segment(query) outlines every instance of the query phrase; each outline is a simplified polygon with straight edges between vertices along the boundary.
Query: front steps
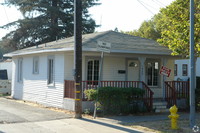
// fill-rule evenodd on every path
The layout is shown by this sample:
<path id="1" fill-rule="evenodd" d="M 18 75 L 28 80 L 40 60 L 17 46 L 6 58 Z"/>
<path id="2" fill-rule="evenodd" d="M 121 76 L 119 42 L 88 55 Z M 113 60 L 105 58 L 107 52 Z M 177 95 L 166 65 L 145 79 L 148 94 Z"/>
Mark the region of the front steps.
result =
<path id="1" fill-rule="evenodd" d="M 154 99 L 153 102 L 153 110 L 155 110 L 155 113 L 164 113 L 169 112 L 169 109 L 167 107 L 167 102 L 162 99 Z"/>

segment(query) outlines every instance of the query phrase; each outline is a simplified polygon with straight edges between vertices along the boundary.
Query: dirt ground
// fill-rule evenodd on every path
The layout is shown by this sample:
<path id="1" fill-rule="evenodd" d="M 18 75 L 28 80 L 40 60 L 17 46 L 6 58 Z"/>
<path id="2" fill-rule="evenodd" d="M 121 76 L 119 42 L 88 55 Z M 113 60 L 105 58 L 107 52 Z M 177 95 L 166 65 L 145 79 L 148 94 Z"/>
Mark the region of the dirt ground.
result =
<path id="1" fill-rule="evenodd" d="M 147 132 L 164 133 L 193 133 L 197 132 L 195 133 L 200 133 L 200 129 L 197 129 L 197 127 L 195 131 L 193 131 L 193 130 L 189 128 L 189 120 L 179 120 L 178 123 L 178 127 L 180 127 L 176 130 L 169 129 L 171 128 L 170 121 L 171 120 L 164 120 L 162 121 L 156 121 L 146 122 L 142 122 L 131 124 L 126 125 L 129 126 L 135 129 L 144 130 L 142 131 Z M 200 120 L 196 120 L 196 125 L 200 128 Z"/>

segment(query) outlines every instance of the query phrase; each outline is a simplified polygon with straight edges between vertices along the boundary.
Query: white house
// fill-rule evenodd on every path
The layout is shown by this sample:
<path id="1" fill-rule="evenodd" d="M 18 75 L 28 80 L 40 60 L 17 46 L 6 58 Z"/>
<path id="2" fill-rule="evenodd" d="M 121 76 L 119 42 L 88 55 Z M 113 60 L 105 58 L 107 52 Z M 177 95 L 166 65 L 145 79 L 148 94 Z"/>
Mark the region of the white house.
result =
<path id="1" fill-rule="evenodd" d="M 4 60 L 0 61 L 0 93 L 6 94 L 10 94 L 11 92 L 11 85 L 12 69 L 12 60 L 10 59 L 6 59 L 8 60 Z"/>
<path id="2" fill-rule="evenodd" d="M 8 81 L 9 80 L 11 80 L 12 76 L 12 60 L 10 59 L 6 59 L 8 60 L 5 60 L 1 62 L 0 63 L 0 70 L 6 70 L 7 72 Z"/>
<path id="3" fill-rule="evenodd" d="M 140 81 L 146 85 L 150 90 L 154 92 L 153 98 L 164 98 L 164 80 L 174 80 L 174 75 L 173 73 L 168 77 L 159 74 L 160 66 L 165 66 L 169 68 L 173 71 L 174 69 L 174 60 L 178 58 L 171 56 L 171 51 L 167 48 L 160 45 L 154 41 L 147 39 L 111 31 L 88 34 L 82 36 L 83 47 L 82 64 L 82 81 L 94 81 L 98 80 L 99 74 L 99 69 L 101 52 L 96 49 L 98 41 L 106 42 L 111 44 L 111 49 L 110 53 L 104 53 L 104 61 L 102 69 L 102 81 Z M 67 38 L 33 47 L 27 48 L 9 53 L 3 56 L 12 57 L 13 62 L 12 71 L 13 69 L 12 80 L 12 97 L 18 99 L 22 99 L 37 102 L 44 105 L 62 108 L 66 108 L 65 97 L 65 92 L 66 88 L 64 85 L 64 81 L 69 80 L 73 80 L 74 49 L 74 37 Z"/>
<path id="4" fill-rule="evenodd" d="M 174 74 L 175 72 L 174 79 L 175 80 L 180 80 L 187 81 L 189 78 L 191 73 L 190 70 L 190 63 L 189 59 L 183 59 L 179 60 L 175 60 L 175 67 Z M 199 70 L 200 66 L 200 58 L 197 58 L 196 63 L 196 76 L 199 77 L 200 77 L 200 68 Z"/>

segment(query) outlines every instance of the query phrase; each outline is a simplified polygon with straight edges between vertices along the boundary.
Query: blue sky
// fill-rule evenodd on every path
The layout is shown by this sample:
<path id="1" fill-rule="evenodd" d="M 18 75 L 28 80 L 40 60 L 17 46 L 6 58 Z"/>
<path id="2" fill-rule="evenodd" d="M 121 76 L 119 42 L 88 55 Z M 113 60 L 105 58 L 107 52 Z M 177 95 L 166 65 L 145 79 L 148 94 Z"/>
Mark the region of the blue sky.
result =
<path id="1" fill-rule="evenodd" d="M 113 30 L 117 27 L 120 32 L 120 30 L 127 31 L 131 31 L 135 29 L 138 29 L 140 25 L 144 20 L 148 20 L 152 18 L 153 15 L 159 12 L 160 8 L 164 7 L 170 4 L 170 3 L 175 0 L 100 0 L 101 5 L 90 8 L 89 11 L 92 16 L 91 17 L 96 20 L 96 23 L 102 27 L 97 28 L 96 31 L 100 31 Z M 9 7 L 11 8 L 0 6 L 1 17 L 0 26 L 16 20 L 22 17 L 15 7 Z M 6 30 L 0 29 L 0 38 L 10 31 Z M 0 4 L 4 2 L 4 0 L 0 0 Z"/>

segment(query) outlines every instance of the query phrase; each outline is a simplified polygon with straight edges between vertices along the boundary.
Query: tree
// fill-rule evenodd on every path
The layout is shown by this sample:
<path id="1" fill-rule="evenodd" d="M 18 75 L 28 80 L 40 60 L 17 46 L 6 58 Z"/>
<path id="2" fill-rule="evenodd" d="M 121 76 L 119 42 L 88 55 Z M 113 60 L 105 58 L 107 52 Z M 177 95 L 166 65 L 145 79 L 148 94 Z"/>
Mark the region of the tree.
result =
<path id="1" fill-rule="evenodd" d="M 156 29 L 154 19 L 147 21 L 145 21 L 143 22 L 138 30 L 128 31 L 130 32 L 124 32 L 131 35 L 138 36 L 150 39 L 157 40 L 159 37 L 160 39 L 160 31 L 159 31 Z"/>
<path id="2" fill-rule="evenodd" d="M 17 7 L 23 15 L 25 19 L 21 19 L 3 26 L 2 28 L 11 28 L 13 27 L 17 29 L 7 34 L 2 40 L 2 44 L 12 49 L 17 49 L 37 45 L 48 42 L 63 38 L 72 36 L 74 31 L 73 32 L 74 22 L 74 0 L 19 0 L 7 0 L 6 2 L 8 6 L 13 5 Z M 94 32 L 96 25 L 95 21 L 91 18 L 87 8 L 100 4 L 96 2 L 100 0 L 83 0 L 82 4 L 83 10 L 83 21 L 82 19 L 83 27 L 83 33 L 90 33 Z"/>
<path id="3" fill-rule="evenodd" d="M 190 6 L 189 8 L 190 1 L 188 0 L 176 0 L 171 4 L 167 7 L 160 10 L 160 13 L 155 16 L 157 16 L 156 21 L 156 26 L 161 32 L 161 38 L 157 40 L 161 45 L 167 46 L 173 51 L 171 55 L 181 55 L 184 57 L 188 57 L 189 55 L 189 40 L 189 31 L 190 27 L 189 12 Z M 200 55 L 199 50 L 200 52 L 200 38 L 198 37 L 200 33 L 200 0 L 195 0 L 195 46 L 196 56 Z"/>
<path id="4" fill-rule="evenodd" d="M 156 40 L 162 45 L 169 47 L 172 51 L 172 55 L 181 55 L 185 57 L 188 57 L 189 53 L 189 29 L 190 25 L 189 18 L 189 0 L 175 0 L 175 1 L 165 8 L 162 8 L 159 13 L 155 15 L 152 19 L 148 21 L 144 21 L 138 30 L 136 30 L 129 32 L 125 32 L 130 34 Z M 198 37 L 200 34 L 200 0 L 195 0 L 195 46 L 196 56 L 200 56 L 200 38 Z"/>
<path id="5" fill-rule="evenodd" d="M 179 55 L 188 56 L 189 54 L 189 0 L 177 0 L 172 3 L 172 4 L 165 8 L 161 9 L 159 16 L 160 16 L 157 22 L 158 27 L 161 27 L 161 37 L 162 38 L 158 39 L 158 42 L 165 46 L 167 46 L 174 52 L 171 54 L 175 55 Z M 197 43 L 197 38 L 196 41 Z"/>

